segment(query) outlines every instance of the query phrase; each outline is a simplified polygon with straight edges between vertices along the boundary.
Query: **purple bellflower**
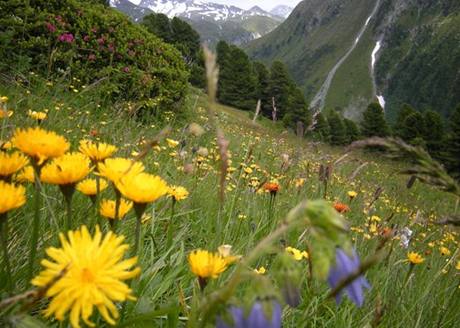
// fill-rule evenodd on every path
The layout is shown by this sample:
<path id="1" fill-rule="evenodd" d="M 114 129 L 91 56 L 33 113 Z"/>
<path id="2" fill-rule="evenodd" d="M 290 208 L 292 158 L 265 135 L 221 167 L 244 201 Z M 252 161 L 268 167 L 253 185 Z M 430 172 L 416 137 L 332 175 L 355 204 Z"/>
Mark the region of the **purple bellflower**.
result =
<path id="1" fill-rule="evenodd" d="M 219 317 L 217 320 L 216 328 L 281 328 L 282 314 L 281 306 L 278 302 L 274 301 L 272 303 L 272 314 L 271 319 L 267 319 L 263 306 L 261 302 L 256 302 L 253 306 L 247 318 L 244 317 L 244 313 L 243 309 L 236 307 L 232 307 L 228 310 L 233 320 L 233 324 L 229 324 L 227 323 Z"/>
<path id="2" fill-rule="evenodd" d="M 342 281 L 357 271 L 360 266 L 360 260 L 355 250 L 353 250 L 351 258 L 344 250 L 337 248 L 336 251 L 336 265 L 330 269 L 329 273 L 328 282 L 331 288 L 335 288 Z M 364 302 L 364 296 L 363 289 L 371 287 L 364 276 L 360 276 L 344 288 L 348 296 L 354 304 L 355 303 L 360 308 Z M 337 304 L 340 304 L 342 297 L 342 291 L 337 294 L 336 299 Z"/>

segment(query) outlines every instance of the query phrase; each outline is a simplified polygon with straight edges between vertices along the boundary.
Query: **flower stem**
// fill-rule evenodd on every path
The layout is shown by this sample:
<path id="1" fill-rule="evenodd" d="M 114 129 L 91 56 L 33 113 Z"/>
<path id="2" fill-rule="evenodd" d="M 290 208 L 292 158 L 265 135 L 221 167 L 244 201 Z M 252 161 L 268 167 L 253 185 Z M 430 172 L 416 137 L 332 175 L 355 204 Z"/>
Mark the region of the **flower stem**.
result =
<path id="1" fill-rule="evenodd" d="M 114 220 L 111 220 L 110 223 L 111 230 L 115 233 L 118 220 L 120 219 L 120 211 L 121 199 L 121 195 L 120 191 L 116 188 L 115 189 L 115 193 L 116 197 L 115 204 L 115 211 Z"/>
<path id="2" fill-rule="evenodd" d="M 93 227 L 98 224 L 100 225 L 100 214 L 99 216 L 100 210 L 100 176 L 98 175 L 97 162 L 95 165 L 96 169 L 95 170 L 96 174 L 95 178 L 96 182 L 96 194 L 94 198 L 95 214 L 95 223 L 92 224 Z"/>
<path id="3" fill-rule="evenodd" d="M 401 290 L 405 290 L 408 284 L 412 273 L 415 267 L 415 265 L 411 263 L 410 266 L 410 267 L 405 278 L 405 280 L 404 282 L 403 289 Z"/>
<path id="4" fill-rule="evenodd" d="M 40 172 L 40 168 L 36 162 L 33 163 L 34 173 L 35 186 L 34 203 L 34 215 L 32 227 L 31 244 L 29 260 L 28 277 L 30 281 L 33 276 L 33 271 L 36 254 L 39 235 L 40 221 L 41 194 L 41 187 L 39 178 Z"/>
<path id="5" fill-rule="evenodd" d="M 147 204 L 143 203 L 134 203 L 134 208 L 136 215 L 136 221 L 135 238 L 135 242 L 133 252 L 133 256 L 136 256 L 138 252 L 139 248 L 141 231 L 141 227 L 142 215 L 144 214 L 146 207 Z"/>
<path id="6" fill-rule="evenodd" d="M 72 201 L 73 195 L 75 191 L 75 186 L 73 185 L 64 185 L 60 187 L 63 194 L 66 205 L 66 230 L 68 231 L 72 229 Z"/>
<path id="7" fill-rule="evenodd" d="M 66 222 L 66 227 L 68 231 L 71 230 L 72 222 L 72 210 L 71 206 L 72 200 L 71 202 L 71 197 L 68 199 L 66 199 L 66 215 L 67 213 Z"/>
<path id="8" fill-rule="evenodd" d="M 4 213 L 0 215 L 0 232 L 1 246 L 3 250 L 3 260 L 5 268 L 7 280 L 7 288 L 10 293 L 13 291 L 12 276 L 11 268 L 8 251 L 7 239 L 8 234 L 7 217 L 7 213 Z"/>
<path id="9" fill-rule="evenodd" d="M 168 224 L 167 233 L 167 248 L 165 249 L 169 250 L 172 245 L 173 233 L 173 220 L 175 213 L 175 204 L 176 202 L 173 196 L 172 200 L 171 213 L 170 219 Z"/>

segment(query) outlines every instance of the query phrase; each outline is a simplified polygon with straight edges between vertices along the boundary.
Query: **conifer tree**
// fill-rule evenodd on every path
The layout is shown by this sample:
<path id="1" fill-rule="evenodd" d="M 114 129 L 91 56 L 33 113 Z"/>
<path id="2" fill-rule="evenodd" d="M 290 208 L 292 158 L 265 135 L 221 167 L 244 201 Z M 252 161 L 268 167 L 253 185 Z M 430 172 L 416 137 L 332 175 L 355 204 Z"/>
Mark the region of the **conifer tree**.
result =
<path id="1" fill-rule="evenodd" d="M 172 42 L 173 44 L 182 54 L 187 63 L 197 62 L 199 55 L 201 46 L 200 45 L 200 37 L 198 33 L 186 22 L 176 17 L 171 20 Z"/>
<path id="2" fill-rule="evenodd" d="M 254 69 L 257 79 L 256 98 L 261 100 L 261 110 L 263 115 L 269 117 L 271 116 L 272 108 L 271 98 L 270 97 L 269 92 L 270 74 L 267 68 L 263 63 L 259 62 L 254 62 Z"/>
<path id="3" fill-rule="evenodd" d="M 344 117 L 344 122 L 346 130 L 347 140 L 348 143 L 351 143 L 355 141 L 359 140 L 360 136 L 360 131 L 358 125 L 353 121 L 349 119 L 345 118 Z"/>
<path id="4" fill-rule="evenodd" d="M 173 34 L 169 18 L 165 15 L 160 13 L 156 14 L 155 12 L 144 17 L 142 23 L 148 30 L 150 32 L 161 38 L 164 41 L 168 43 L 173 43 Z"/>
<path id="5" fill-rule="evenodd" d="M 308 108 L 308 105 L 302 92 L 299 88 L 293 87 L 290 92 L 289 104 L 288 109 L 283 118 L 283 122 L 285 126 L 289 127 L 295 130 L 297 127 L 297 125 L 300 121 L 306 129 L 311 123 L 311 114 Z"/>
<path id="6" fill-rule="evenodd" d="M 257 82 L 251 61 L 244 51 L 235 46 L 226 44 L 223 40 L 217 44 L 218 61 L 220 72 L 218 94 L 218 98 L 221 103 L 242 109 L 253 110 L 256 104 L 256 86 Z"/>
<path id="7" fill-rule="evenodd" d="M 272 65 L 270 73 L 269 96 L 274 98 L 277 111 L 277 115 L 280 120 L 287 112 L 289 107 L 290 93 L 293 83 L 290 77 L 286 67 L 283 63 L 279 61 L 275 61 Z"/>
<path id="8" fill-rule="evenodd" d="M 403 104 L 400 109 L 397 115 L 396 121 L 394 127 L 394 132 L 396 136 L 402 138 L 402 136 L 401 132 L 404 128 L 405 123 L 404 122 L 407 117 L 412 114 L 416 113 L 416 111 L 413 107 L 408 104 Z"/>
<path id="9" fill-rule="evenodd" d="M 343 145 L 347 143 L 347 139 L 346 130 L 345 126 L 339 114 L 334 110 L 329 113 L 327 121 L 328 121 L 330 134 L 330 143 L 333 145 Z"/>
<path id="10" fill-rule="evenodd" d="M 449 132 L 446 145 L 445 162 L 446 167 L 451 174 L 460 181 L 460 105 L 458 105 L 456 109 L 451 116 L 449 120 Z"/>
<path id="11" fill-rule="evenodd" d="M 224 41 L 219 41 L 216 47 L 217 59 L 216 59 L 219 69 L 219 74 L 217 96 L 218 100 L 223 103 L 229 96 L 227 95 L 230 91 L 229 90 L 229 85 L 231 84 L 232 74 L 230 64 L 230 60 L 231 52 L 229 44 Z"/>
<path id="12" fill-rule="evenodd" d="M 315 123 L 314 127 L 313 134 L 314 139 L 319 141 L 328 142 L 330 138 L 330 130 L 329 125 L 325 116 L 320 112 L 314 116 Z"/>
<path id="13" fill-rule="evenodd" d="M 144 17 L 142 24 L 146 27 L 148 31 L 162 38 L 164 41 L 173 45 L 180 51 L 184 60 L 188 64 L 190 71 L 189 82 L 193 85 L 202 88 L 205 86 L 205 80 L 204 59 L 200 43 L 200 36 L 188 23 L 176 17 L 171 20 L 164 14 L 151 14 Z"/>
<path id="14" fill-rule="evenodd" d="M 369 105 L 365 111 L 363 115 L 362 128 L 362 134 L 366 137 L 375 137 L 373 136 L 382 137 L 386 137 L 390 135 L 390 130 L 385 118 L 384 112 L 382 108 L 379 104 L 374 102 Z"/>
<path id="15" fill-rule="evenodd" d="M 434 158 L 439 158 L 443 146 L 445 135 L 444 137 L 445 131 L 444 126 L 441 115 L 439 113 L 432 110 L 424 111 L 423 117 L 424 121 L 424 125 L 423 138 L 425 142 L 427 149 Z"/>
<path id="16" fill-rule="evenodd" d="M 423 134 L 425 130 L 424 119 L 421 113 L 415 111 L 406 117 L 402 123 L 400 130 L 398 132 L 399 136 L 405 141 L 413 145 L 418 145 L 423 146 L 424 144 Z"/>
<path id="17" fill-rule="evenodd" d="M 203 89 L 206 87 L 206 74 L 205 69 L 204 54 L 202 49 L 200 49 L 196 61 L 191 64 L 189 81 L 192 85 L 197 87 Z"/>

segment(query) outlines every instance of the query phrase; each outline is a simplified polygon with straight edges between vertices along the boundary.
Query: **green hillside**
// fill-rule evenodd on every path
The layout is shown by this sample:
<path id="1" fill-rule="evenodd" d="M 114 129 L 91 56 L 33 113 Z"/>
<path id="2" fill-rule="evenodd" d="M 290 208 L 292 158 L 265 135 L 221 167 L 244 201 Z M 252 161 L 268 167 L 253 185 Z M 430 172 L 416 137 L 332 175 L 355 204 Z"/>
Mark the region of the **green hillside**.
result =
<path id="1" fill-rule="evenodd" d="M 278 26 L 279 26 L 280 22 L 272 18 L 265 16 L 252 16 L 246 19 L 245 19 L 240 23 L 242 27 L 246 30 L 251 32 L 258 36 L 265 35 L 272 31 Z"/>
<path id="2" fill-rule="evenodd" d="M 386 45 L 376 66 L 376 75 L 378 86 L 384 93 L 387 99 L 390 117 L 394 117 L 396 109 L 404 103 L 408 103 L 420 110 L 434 109 L 441 113 L 444 117 L 448 117 L 450 113 L 460 101 L 460 4 L 455 7 L 447 7 L 443 10 L 438 2 L 421 8 L 413 7 L 404 12 L 385 37 Z"/>
<path id="3" fill-rule="evenodd" d="M 366 107 L 373 96 L 373 82 L 370 74 L 370 60 L 372 51 L 374 47 L 374 43 L 372 35 L 372 31 L 368 29 L 355 49 L 344 63 L 337 71 L 326 98 L 326 109 L 333 109 L 338 107 L 342 109 L 345 116 L 358 121 L 361 117 L 362 109 Z"/>
<path id="4" fill-rule="evenodd" d="M 377 12 L 370 21 L 366 31 L 357 45 L 337 70 L 325 98 L 326 108 L 344 107 L 349 117 L 358 118 L 367 104 L 374 99 L 376 93 L 386 98 L 386 111 L 390 119 L 394 119 L 395 114 L 403 103 L 408 103 L 420 110 L 433 109 L 447 117 L 460 100 L 460 71 L 451 67 L 459 67 L 460 59 L 460 36 L 459 2 L 450 0 L 434 1 L 382 0 Z M 290 18 L 269 34 L 258 40 L 252 42 L 245 48 L 251 56 L 266 63 L 279 59 L 287 64 L 297 82 L 301 84 L 307 97 L 313 98 L 317 93 L 336 63 L 347 53 L 370 14 L 377 1 L 362 1 L 358 0 L 340 1 L 330 0 L 326 1 L 304 1 L 297 6 Z M 381 41 L 382 47 L 376 56 L 375 76 L 372 76 L 371 55 L 377 41 Z"/>
<path id="5" fill-rule="evenodd" d="M 246 49 L 250 55 L 267 63 L 276 60 L 281 60 L 287 64 L 297 82 L 301 84 L 308 98 L 312 98 L 323 82 L 332 66 L 342 57 L 353 43 L 356 36 L 369 15 L 376 1 L 357 0 L 351 1 L 345 1 L 334 0 L 330 1 L 314 0 L 312 1 L 304 1 L 298 5 L 287 20 L 271 33 L 250 43 Z"/>

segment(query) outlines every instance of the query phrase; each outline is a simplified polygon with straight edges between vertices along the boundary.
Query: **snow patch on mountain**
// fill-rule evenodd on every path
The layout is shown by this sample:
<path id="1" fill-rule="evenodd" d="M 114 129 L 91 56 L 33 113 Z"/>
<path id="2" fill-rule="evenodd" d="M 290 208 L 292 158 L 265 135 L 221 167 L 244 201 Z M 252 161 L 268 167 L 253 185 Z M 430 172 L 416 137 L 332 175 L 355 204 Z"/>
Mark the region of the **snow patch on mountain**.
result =
<path id="1" fill-rule="evenodd" d="M 252 16 L 264 16 L 273 18 L 279 20 L 280 17 L 272 14 L 256 6 L 248 10 L 246 10 L 230 5 L 226 5 L 210 2 L 198 0 L 128 0 L 132 3 L 144 8 L 147 8 L 157 13 L 162 13 L 170 17 L 185 17 L 191 19 L 204 18 L 216 21 L 230 20 L 232 19 L 237 20 L 246 19 Z"/>

